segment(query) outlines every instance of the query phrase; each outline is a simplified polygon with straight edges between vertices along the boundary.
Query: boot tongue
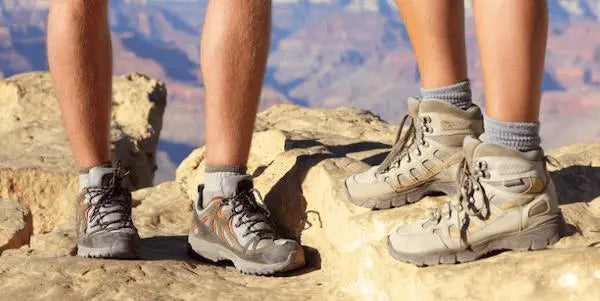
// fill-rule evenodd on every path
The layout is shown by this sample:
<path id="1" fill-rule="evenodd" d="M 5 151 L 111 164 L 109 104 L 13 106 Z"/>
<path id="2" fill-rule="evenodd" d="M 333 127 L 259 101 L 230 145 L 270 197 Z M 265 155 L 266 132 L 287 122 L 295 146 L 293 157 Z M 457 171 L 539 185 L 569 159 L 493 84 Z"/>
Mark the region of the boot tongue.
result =
<path id="1" fill-rule="evenodd" d="M 223 197 L 226 198 L 232 197 L 244 191 L 247 191 L 253 188 L 252 176 L 248 175 L 236 175 L 232 176 L 229 176 L 222 179 L 222 185 Z"/>
<path id="2" fill-rule="evenodd" d="M 463 150 L 467 161 L 471 162 L 475 154 L 475 153 L 479 146 L 483 144 L 482 141 L 477 138 L 470 136 L 466 136 L 463 142 Z"/>
<path id="3" fill-rule="evenodd" d="M 408 112 L 411 117 L 416 118 L 418 115 L 421 102 L 421 101 L 413 97 L 409 97 L 408 102 Z"/>
<path id="4" fill-rule="evenodd" d="M 80 185 L 83 188 L 100 187 L 109 181 L 116 170 L 115 168 L 109 167 L 94 167 L 86 174 L 79 175 Z"/>

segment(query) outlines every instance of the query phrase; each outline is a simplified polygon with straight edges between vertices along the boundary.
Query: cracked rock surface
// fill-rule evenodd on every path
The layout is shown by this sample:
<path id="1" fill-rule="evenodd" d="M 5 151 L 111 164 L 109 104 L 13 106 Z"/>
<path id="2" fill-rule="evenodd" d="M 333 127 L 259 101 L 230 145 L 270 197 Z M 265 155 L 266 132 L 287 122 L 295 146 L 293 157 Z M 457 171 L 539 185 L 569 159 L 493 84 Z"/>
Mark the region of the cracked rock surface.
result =
<path id="1" fill-rule="evenodd" d="M 355 109 L 311 109 L 285 104 L 274 107 L 259 115 L 248 167 L 281 232 L 286 236 L 300 239 L 307 253 L 308 264 L 306 268 L 275 277 L 259 277 L 240 274 L 227 264 L 217 265 L 190 257 L 186 249 L 186 236 L 197 185 L 203 182 L 204 148 L 197 149 L 179 166 L 176 180 L 134 192 L 134 220 L 143 238 L 140 259 L 132 261 L 88 260 L 73 257 L 74 233 L 67 227 L 52 227 L 31 237 L 31 244 L 5 253 L 0 257 L 0 290 L 7 299 L 63 299 L 81 300 L 129 299 L 186 300 L 198 299 L 295 300 L 597 300 L 600 295 L 600 195 L 600 143 L 573 145 L 549 151 L 562 164 L 551 171 L 557 185 L 561 206 L 568 224 L 565 237 L 550 249 L 536 252 L 506 252 L 466 264 L 420 268 L 393 260 L 387 253 L 384 238 L 393 227 L 414 221 L 445 201 L 447 197 L 428 197 L 415 204 L 390 210 L 374 211 L 350 205 L 342 189 L 344 178 L 381 161 L 393 141 L 396 129 L 368 112 Z M 46 219 L 60 219 L 59 214 L 50 212 Z M 33 211 L 33 222 L 39 216 Z"/>

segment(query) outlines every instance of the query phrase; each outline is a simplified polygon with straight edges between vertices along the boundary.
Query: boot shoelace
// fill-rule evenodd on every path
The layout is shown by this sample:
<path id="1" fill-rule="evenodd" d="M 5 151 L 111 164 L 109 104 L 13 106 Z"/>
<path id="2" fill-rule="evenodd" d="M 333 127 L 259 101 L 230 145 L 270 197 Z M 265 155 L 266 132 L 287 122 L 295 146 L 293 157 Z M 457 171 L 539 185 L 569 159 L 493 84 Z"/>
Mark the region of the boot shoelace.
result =
<path id="1" fill-rule="evenodd" d="M 417 119 L 409 114 L 406 114 L 400 123 L 400 127 L 397 133 L 395 143 L 387 157 L 376 171 L 380 174 L 384 173 L 395 167 L 399 167 L 404 158 L 407 163 L 411 162 L 413 154 L 416 156 L 421 156 L 421 147 L 429 147 L 429 143 L 424 140 L 424 133 L 433 133 L 433 128 L 429 127 L 432 119 L 428 116 L 424 116 Z M 408 126 L 406 131 L 402 135 L 402 131 L 408 120 Z"/>
<path id="2" fill-rule="evenodd" d="M 239 217 L 234 226 L 237 227 L 245 226 L 245 231 L 243 237 L 254 234 L 261 240 L 264 239 L 275 239 L 276 237 L 273 226 L 268 218 L 270 214 L 269 210 L 265 207 L 257 202 L 255 195 L 262 201 L 262 197 L 259 191 L 253 188 L 239 193 L 232 197 L 223 199 L 223 204 L 231 206 L 232 214 L 230 218 Z M 259 228 L 255 226 L 262 224 L 266 225 Z"/>
<path id="3" fill-rule="evenodd" d="M 90 215 L 90 226 L 87 228 L 95 229 L 90 234 L 96 233 L 104 230 L 113 231 L 126 228 L 132 228 L 133 224 L 131 216 L 131 193 L 126 189 L 121 186 L 121 181 L 129 174 L 118 163 L 116 169 L 111 178 L 105 186 L 103 182 L 102 187 L 89 189 L 88 194 L 92 208 Z M 115 219 L 104 219 L 111 214 L 120 217 Z"/>
<path id="4" fill-rule="evenodd" d="M 460 175 L 458 184 L 460 188 L 457 198 L 445 203 L 442 207 L 433 211 L 428 222 L 439 224 L 443 218 L 449 219 L 455 214 L 460 230 L 461 241 L 467 244 L 467 232 L 470 221 L 472 217 L 476 217 L 482 220 L 489 218 L 490 212 L 489 201 L 480 182 L 480 178 L 488 178 L 487 165 L 486 161 L 475 161 L 472 165 L 465 159 L 463 159 L 462 167 L 459 171 Z"/>

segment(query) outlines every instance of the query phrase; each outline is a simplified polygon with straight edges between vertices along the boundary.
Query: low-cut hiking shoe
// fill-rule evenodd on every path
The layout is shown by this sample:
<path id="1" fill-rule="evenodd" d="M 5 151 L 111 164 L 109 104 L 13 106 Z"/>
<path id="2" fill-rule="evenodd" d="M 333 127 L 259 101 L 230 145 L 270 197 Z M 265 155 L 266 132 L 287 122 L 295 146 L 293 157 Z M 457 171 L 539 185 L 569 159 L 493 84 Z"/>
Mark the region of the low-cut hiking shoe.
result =
<path id="1" fill-rule="evenodd" d="M 456 173 L 463 158 L 462 143 L 465 137 L 470 135 L 479 136 L 483 130 L 483 121 L 480 109 L 475 104 L 466 111 L 438 100 L 428 100 L 420 101 L 411 97 L 408 102 L 409 112 L 404 118 L 400 126 L 396 141 L 389 154 L 381 165 L 373 167 L 366 171 L 349 177 L 345 182 L 345 188 L 349 199 L 353 204 L 364 207 L 382 209 L 401 206 L 418 201 L 425 196 L 436 193 L 455 194 Z M 407 120 L 409 123 L 403 134 L 403 126 Z"/>
<path id="2" fill-rule="evenodd" d="M 303 248 L 294 240 L 279 238 L 269 218 L 269 211 L 257 202 L 255 196 L 261 197 L 253 187 L 251 176 L 228 176 L 221 181 L 225 197 L 215 197 L 203 208 L 202 186 L 199 187 L 199 198 L 194 211 L 192 228 L 188 237 L 188 241 L 192 250 L 199 255 L 214 262 L 225 260 L 230 260 L 238 270 L 244 273 L 263 275 L 268 275 L 300 268 L 305 265 L 305 261 Z"/>
<path id="3" fill-rule="evenodd" d="M 420 266 L 464 262 L 475 260 L 493 251 L 508 250 L 540 250 L 559 240 L 564 222 L 558 204 L 554 186 L 546 168 L 546 159 L 541 149 L 525 152 L 520 152 L 497 145 L 484 143 L 468 136 L 465 140 L 465 160 L 461 172 L 459 193 L 455 198 L 433 213 L 431 217 L 395 229 L 388 237 L 388 248 L 391 255 L 398 260 L 415 264 Z"/>
<path id="4" fill-rule="evenodd" d="M 121 186 L 122 178 L 128 174 L 119 167 L 115 168 L 97 167 L 91 169 L 88 174 L 79 176 L 84 188 L 80 193 L 77 214 L 78 231 L 77 244 L 77 255 L 83 257 L 121 259 L 130 259 L 135 258 L 140 239 L 137 230 L 133 224 L 131 216 L 131 195 L 129 191 Z"/>

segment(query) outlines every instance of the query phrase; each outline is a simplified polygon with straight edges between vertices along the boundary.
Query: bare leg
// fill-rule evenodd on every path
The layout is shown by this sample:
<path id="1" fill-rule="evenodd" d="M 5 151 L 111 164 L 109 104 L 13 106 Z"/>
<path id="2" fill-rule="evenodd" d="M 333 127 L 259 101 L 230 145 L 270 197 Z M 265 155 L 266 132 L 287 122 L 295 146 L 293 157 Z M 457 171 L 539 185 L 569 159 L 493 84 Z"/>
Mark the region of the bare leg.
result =
<path id="1" fill-rule="evenodd" d="M 206 85 L 205 112 L 207 159 L 208 164 L 214 166 L 244 166 L 247 162 L 258 104 L 267 60 L 270 36 L 271 8 L 271 1 L 265 0 L 248 1 L 242 0 L 220 1 L 209 1 L 202 40 L 201 60 L 203 77 Z"/>
<path id="2" fill-rule="evenodd" d="M 51 3 L 48 28 L 48 48 L 49 64 L 55 89 L 58 97 L 72 148 L 79 168 L 87 168 L 100 165 L 110 160 L 110 124 L 112 60 L 110 36 L 107 13 L 109 0 L 80 1 L 70 0 L 56 0 Z"/>
<path id="3" fill-rule="evenodd" d="M 511 122 L 533 122 L 538 120 L 546 45 L 548 24 L 548 13 L 546 1 L 542 0 L 529 1 L 513 0 L 497 0 L 493 1 L 475 0 L 474 4 L 475 20 L 484 76 L 486 105 L 487 114 L 494 119 Z"/>
<path id="4" fill-rule="evenodd" d="M 498 250 L 535 250 L 542 249 L 560 240 L 560 225 L 564 224 L 544 157 L 544 153 L 540 148 L 538 116 L 548 20 L 546 0 L 475 0 L 476 25 L 483 68 L 488 115 L 484 120 L 485 132 L 481 140 L 470 138 L 464 139 L 466 164 L 460 170 L 458 192 L 454 200 L 437 210 L 429 228 L 423 228 L 421 222 L 401 227 L 393 231 L 389 238 L 390 253 L 397 259 L 422 265 L 471 261 Z M 438 235 L 429 229 L 460 229 L 458 235 Z M 466 215 L 468 218 L 449 218 Z"/>
<path id="5" fill-rule="evenodd" d="M 267 212 L 258 205 L 250 205 L 257 201 L 249 183 L 253 180 L 244 170 L 248 158 L 255 119 L 265 71 L 270 39 L 271 0 L 209 0 L 202 42 L 201 65 L 206 88 L 206 149 L 207 161 L 204 187 L 195 214 L 193 230 L 188 239 L 191 249 L 203 257 L 215 261 L 229 258 L 240 271 L 264 275 L 304 267 L 305 261 L 303 248 L 296 241 L 277 238 Z M 201 220 L 230 221 L 226 223 L 219 222 L 209 227 Z"/>
<path id="6" fill-rule="evenodd" d="M 134 258 L 139 237 L 131 219 L 131 206 L 129 197 L 120 186 L 122 175 L 113 168 L 104 168 L 99 166 L 110 160 L 110 134 L 111 82 L 112 64 L 110 34 L 107 13 L 109 0 L 54 0 L 51 5 L 48 28 L 48 43 L 49 63 L 55 88 L 68 134 L 78 167 L 90 170 L 84 175 L 80 175 L 80 199 L 77 212 L 77 255 L 83 257 L 120 258 Z M 103 179 L 108 175 L 117 180 L 108 182 Z"/>
<path id="7" fill-rule="evenodd" d="M 407 29 L 414 50 L 421 75 L 422 84 L 424 88 L 432 88 L 454 84 L 467 79 L 467 64 L 464 29 L 464 1 L 444 0 L 396 0 Z"/>

